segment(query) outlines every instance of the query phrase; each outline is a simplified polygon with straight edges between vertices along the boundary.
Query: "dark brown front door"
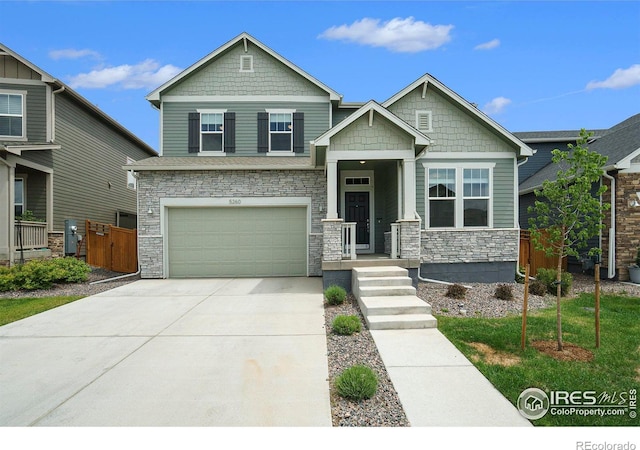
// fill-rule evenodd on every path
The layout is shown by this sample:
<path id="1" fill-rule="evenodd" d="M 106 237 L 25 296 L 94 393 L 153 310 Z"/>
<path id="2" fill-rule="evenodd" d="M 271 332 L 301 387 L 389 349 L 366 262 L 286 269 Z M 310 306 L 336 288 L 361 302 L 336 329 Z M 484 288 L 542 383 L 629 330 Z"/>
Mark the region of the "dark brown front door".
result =
<path id="1" fill-rule="evenodd" d="M 356 243 L 359 249 L 369 249 L 370 239 L 370 227 L 369 192 L 347 192 L 345 195 L 345 222 L 356 222 Z"/>

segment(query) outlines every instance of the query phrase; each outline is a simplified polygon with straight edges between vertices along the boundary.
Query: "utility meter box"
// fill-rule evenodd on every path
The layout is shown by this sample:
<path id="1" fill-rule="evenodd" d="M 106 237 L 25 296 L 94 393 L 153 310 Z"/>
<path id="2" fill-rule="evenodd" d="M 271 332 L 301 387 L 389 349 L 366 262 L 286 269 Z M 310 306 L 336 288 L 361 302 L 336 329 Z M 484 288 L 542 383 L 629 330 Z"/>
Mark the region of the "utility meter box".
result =
<path id="1" fill-rule="evenodd" d="M 64 251 L 65 255 L 75 255 L 77 251 L 78 237 L 76 220 L 72 219 L 66 219 L 65 222 L 64 247 Z"/>

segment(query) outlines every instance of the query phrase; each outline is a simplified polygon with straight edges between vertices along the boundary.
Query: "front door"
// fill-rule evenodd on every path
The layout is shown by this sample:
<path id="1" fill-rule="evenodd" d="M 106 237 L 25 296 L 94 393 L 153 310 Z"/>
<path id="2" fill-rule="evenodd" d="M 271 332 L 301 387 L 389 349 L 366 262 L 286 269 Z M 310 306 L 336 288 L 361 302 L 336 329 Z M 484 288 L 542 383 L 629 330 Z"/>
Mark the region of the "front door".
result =
<path id="1" fill-rule="evenodd" d="M 370 250 L 370 192 L 345 192 L 345 222 L 356 222 L 356 249 L 363 250 Z"/>

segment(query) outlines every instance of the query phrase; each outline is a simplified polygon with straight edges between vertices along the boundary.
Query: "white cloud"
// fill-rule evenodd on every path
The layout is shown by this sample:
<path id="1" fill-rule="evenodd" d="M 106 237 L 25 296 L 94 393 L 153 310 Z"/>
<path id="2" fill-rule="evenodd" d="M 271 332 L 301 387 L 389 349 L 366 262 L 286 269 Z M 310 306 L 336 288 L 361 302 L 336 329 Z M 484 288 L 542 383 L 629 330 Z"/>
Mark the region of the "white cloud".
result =
<path id="1" fill-rule="evenodd" d="M 414 53 L 438 48 L 451 40 L 450 31 L 455 27 L 451 25 L 433 25 L 421 21 L 417 21 L 412 17 L 406 18 L 397 18 L 384 22 L 379 19 L 364 18 L 349 25 L 334 26 L 324 31 L 319 37 L 332 40 L 343 40 L 376 47 L 383 47 L 395 52 L 401 52 Z"/>
<path id="2" fill-rule="evenodd" d="M 503 97 L 496 97 L 487 103 L 483 106 L 482 111 L 489 115 L 501 113 L 511 102 L 511 100 L 507 98 Z"/>
<path id="3" fill-rule="evenodd" d="M 96 59 L 100 59 L 101 57 L 100 53 L 89 49 L 80 49 L 82 50 L 74 49 L 62 49 L 60 50 L 53 50 L 49 52 L 49 57 L 55 60 L 64 59 L 78 59 L 86 57 L 90 57 Z"/>
<path id="4" fill-rule="evenodd" d="M 179 73 L 183 69 L 170 65 L 161 66 L 156 60 L 148 59 L 138 64 L 134 65 L 123 64 L 123 65 L 93 70 L 87 73 L 82 73 L 72 77 L 69 83 L 72 88 L 104 88 L 110 86 L 116 86 L 125 89 L 136 89 L 143 88 L 152 89 L 159 86 Z"/>
<path id="5" fill-rule="evenodd" d="M 474 46 L 474 50 L 490 50 L 498 47 L 501 43 L 499 39 L 493 39 L 493 40 L 480 44 L 475 47 Z"/>
<path id="6" fill-rule="evenodd" d="M 640 84 L 640 64 L 635 64 L 626 69 L 617 69 L 610 77 L 603 81 L 592 81 L 587 84 L 586 89 L 591 90 L 599 88 L 622 89 L 634 86 Z"/>

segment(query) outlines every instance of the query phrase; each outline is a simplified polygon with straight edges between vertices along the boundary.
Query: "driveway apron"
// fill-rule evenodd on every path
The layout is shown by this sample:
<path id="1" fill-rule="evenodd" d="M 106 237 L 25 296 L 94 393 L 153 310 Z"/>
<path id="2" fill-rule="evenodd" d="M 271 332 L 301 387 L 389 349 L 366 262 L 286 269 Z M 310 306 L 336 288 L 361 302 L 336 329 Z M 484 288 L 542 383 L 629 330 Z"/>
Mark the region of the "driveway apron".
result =
<path id="1" fill-rule="evenodd" d="M 274 278 L 270 279 L 222 279 L 142 280 L 0 327 L 0 426 L 331 426 L 331 420 L 321 280 L 314 278 Z"/>

